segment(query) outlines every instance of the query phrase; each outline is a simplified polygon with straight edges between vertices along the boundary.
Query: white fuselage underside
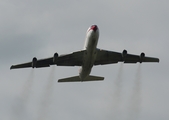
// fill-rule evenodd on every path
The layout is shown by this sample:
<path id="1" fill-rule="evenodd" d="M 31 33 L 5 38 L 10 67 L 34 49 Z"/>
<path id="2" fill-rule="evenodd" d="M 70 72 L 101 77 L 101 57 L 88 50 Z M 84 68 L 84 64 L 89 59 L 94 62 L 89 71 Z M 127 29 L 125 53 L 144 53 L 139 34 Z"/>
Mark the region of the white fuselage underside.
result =
<path id="1" fill-rule="evenodd" d="M 85 41 L 84 50 L 86 50 L 86 52 L 84 54 L 83 59 L 83 63 L 79 71 L 79 77 L 82 79 L 80 80 L 84 80 L 87 76 L 88 77 L 90 73 L 92 68 L 97 55 L 97 48 L 96 48 L 98 41 L 99 35 L 99 31 L 98 27 L 97 30 L 94 30 L 89 28 L 87 32 L 87 33 Z"/>

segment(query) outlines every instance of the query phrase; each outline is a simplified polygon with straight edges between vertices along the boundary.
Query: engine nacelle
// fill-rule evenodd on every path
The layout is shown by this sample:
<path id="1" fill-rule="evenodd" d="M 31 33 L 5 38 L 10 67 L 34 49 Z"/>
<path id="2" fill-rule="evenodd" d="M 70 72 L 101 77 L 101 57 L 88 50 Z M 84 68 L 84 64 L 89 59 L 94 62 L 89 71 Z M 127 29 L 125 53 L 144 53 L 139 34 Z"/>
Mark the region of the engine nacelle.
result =
<path id="1" fill-rule="evenodd" d="M 123 50 L 122 55 L 122 59 L 125 60 L 125 58 L 127 55 L 127 50 Z"/>
<path id="2" fill-rule="evenodd" d="M 32 60 L 32 68 L 35 68 L 37 64 L 37 58 L 35 56 Z"/>
<path id="3" fill-rule="evenodd" d="M 145 53 L 141 53 L 140 56 L 140 63 L 142 63 L 145 56 Z"/>
<path id="4" fill-rule="evenodd" d="M 55 63 L 56 65 L 58 57 L 58 53 L 55 53 L 53 57 L 53 63 Z"/>

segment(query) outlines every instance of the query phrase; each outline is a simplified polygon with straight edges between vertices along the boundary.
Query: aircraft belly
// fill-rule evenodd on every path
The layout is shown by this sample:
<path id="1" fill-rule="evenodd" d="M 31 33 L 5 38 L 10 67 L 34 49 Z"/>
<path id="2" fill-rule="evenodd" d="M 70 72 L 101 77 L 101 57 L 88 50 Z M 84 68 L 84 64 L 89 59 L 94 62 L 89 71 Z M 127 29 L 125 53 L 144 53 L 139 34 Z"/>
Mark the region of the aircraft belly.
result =
<path id="1" fill-rule="evenodd" d="M 99 37 L 97 32 L 91 32 L 93 33 L 89 33 L 87 36 L 84 48 L 86 51 L 86 53 L 84 54 L 82 67 L 80 68 L 79 75 L 81 79 L 84 79 L 89 76 L 90 73 L 96 58 L 97 52 L 96 46 L 97 46 L 98 41 L 98 37 Z"/>
<path id="2" fill-rule="evenodd" d="M 84 57 L 83 65 L 82 66 L 79 74 L 80 74 L 81 79 L 85 79 L 90 73 L 93 66 L 94 62 L 96 58 L 96 54 L 97 55 L 96 49 L 94 50 L 87 50 L 87 52 Z"/>

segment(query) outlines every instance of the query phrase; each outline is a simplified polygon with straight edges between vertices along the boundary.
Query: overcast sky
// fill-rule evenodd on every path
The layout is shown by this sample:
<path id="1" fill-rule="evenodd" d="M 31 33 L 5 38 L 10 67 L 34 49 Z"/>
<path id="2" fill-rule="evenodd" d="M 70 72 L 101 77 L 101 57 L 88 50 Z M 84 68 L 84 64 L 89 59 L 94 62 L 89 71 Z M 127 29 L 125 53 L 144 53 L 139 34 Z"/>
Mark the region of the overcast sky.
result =
<path id="1" fill-rule="evenodd" d="M 169 110 L 169 63 L 168 65 L 169 55 L 168 53 L 169 49 L 169 1 L 165 0 L 103 0 L 92 0 L 81 1 L 47 0 L 1 0 L 0 3 L 0 119 L 5 120 L 56 120 L 127 120 L 169 120 Z M 105 81 L 99 82 L 67 83 L 57 83 L 57 79 L 73 76 L 78 74 L 78 67 L 63 67 L 55 66 L 50 68 L 10 70 L 10 65 L 31 61 L 33 57 L 41 58 L 50 57 L 56 52 L 60 54 L 68 53 L 82 49 L 83 47 L 86 31 L 92 24 L 97 24 L 100 31 L 100 36 L 98 44 L 98 48 L 121 52 L 125 49 L 132 54 L 139 54 L 144 51 L 147 56 L 156 57 L 160 58 L 160 63 L 126 64 L 119 63 L 110 65 L 93 67 L 91 74 L 105 77 Z"/>

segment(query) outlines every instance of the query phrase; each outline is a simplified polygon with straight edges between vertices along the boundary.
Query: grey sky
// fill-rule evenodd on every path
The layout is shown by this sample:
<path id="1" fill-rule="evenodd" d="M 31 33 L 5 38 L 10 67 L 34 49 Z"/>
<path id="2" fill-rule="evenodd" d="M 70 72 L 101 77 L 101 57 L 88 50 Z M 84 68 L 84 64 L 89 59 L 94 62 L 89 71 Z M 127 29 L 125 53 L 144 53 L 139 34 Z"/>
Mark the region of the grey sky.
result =
<path id="1" fill-rule="evenodd" d="M 100 30 L 100 35 L 98 47 L 109 50 L 121 52 L 125 49 L 130 53 L 137 54 L 144 52 L 148 56 L 156 57 L 160 58 L 160 63 L 146 63 L 141 65 L 141 75 L 139 96 L 135 96 L 141 99 L 137 106 L 139 110 L 135 112 L 136 108 L 132 108 L 131 103 L 132 96 L 134 92 L 135 83 L 137 72 L 139 65 L 137 64 L 128 65 L 128 64 L 123 65 L 122 70 L 120 88 L 120 100 L 118 106 L 114 107 L 114 94 L 116 90 L 116 81 L 121 64 L 120 63 L 112 65 L 100 66 L 94 67 L 91 74 L 96 75 L 104 76 L 105 80 L 101 82 L 74 83 L 58 84 L 57 79 L 77 75 L 79 67 L 55 67 L 55 74 L 53 78 L 56 82 L 53 84 L 48 106 L 46 108 L 45 118 L 49 120 L 59 119 L 64 120 L 89 120 L 98 119 L 96 120 L 128 119 L 149 120 L 169 119 L 168 110 L 169 112 L 169 88 L 168 90 L 169 83 L 168 76 L 169 67 L 168 63 L 169 57 L 168 53 L 169 49 L 169 7 L 168 9 L 169 1 L 165 0 L 157 1 L 159 0 L 120 0 L 107 0 L 103 1 L 97 0 L 92 1 L 88 0 L 84 1 L 78 1 L 74 0 L 70 2 L 61 0 L 27 0 L 0 0 L 0 7 L 0 75 L 0 119 L 9 120 L 13 119 L 16 120 L 20 119 L 31 120 L 37 120 L 39 117 L 39 112 L 46 92 L 45 91 L 53 68 L 35 69 L 32 87 L 30 89 L 29 99 L 24 103 L 21 96 L 23 88 L 29 77 L 32 69 L 9 70 L 10 66 L 14 64 L 31 61 L 33 57 L 41 58 L 50 57 L 56 52 L 60 54 L 72 52 L 83 48 L 86 31 L 90 25 L 97 24 Z M 139 114 L 133 117 L 132 114 Z"/>

